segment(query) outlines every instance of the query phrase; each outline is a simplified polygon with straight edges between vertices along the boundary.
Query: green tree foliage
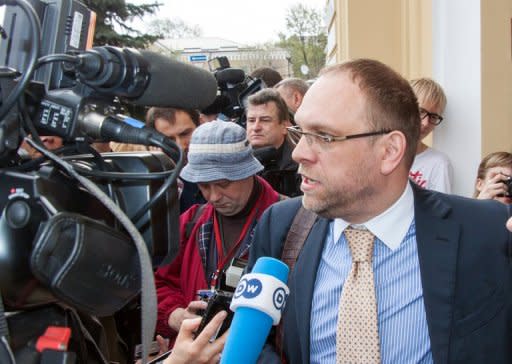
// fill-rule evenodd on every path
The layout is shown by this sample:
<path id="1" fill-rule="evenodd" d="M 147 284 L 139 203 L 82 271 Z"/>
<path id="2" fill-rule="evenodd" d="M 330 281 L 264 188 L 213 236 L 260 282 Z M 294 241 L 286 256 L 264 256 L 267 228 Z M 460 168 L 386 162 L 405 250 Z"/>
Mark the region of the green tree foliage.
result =
<path id="1" fill-rule="evenodd" d="M 163 38 L 179 38 L 198 37 L 202 35 L 202 29 L 197 25 L 192 26 L 187 24 L 182 20 L 178 18 L 173 19 L 167 18 L 161 19 L 156 19 L 150 22 L 148 26 L 148 32 L 149 34 Z"/>
<path id="2" fill-rule="evenodd" d="M 142 19 L 143 15 L 154 14 L 158 9 L 161 4 L 156 3 L 136 5 L 128 3 L 123 0 L 83 0 L 83 3 L 97 14 L 94 42 L 94 46 L 105 45 L 110 45 L 122 47 L 145 48 L 157 40 L 160 37 L 153 35 L 145 34 L 135 29 L 128 24 L 136 18 Z"/>
<path id="3" fill-rule="evenodd" d="M 280 42 L 277 44 L 290 52 L 292 65 L 295 76 L 307 79 L 316 77 L 321 68 L 325 65 L 325 50 L 327 38 L 320 11 L 302 4 L 297 4 L 288 9 L 286 17 L 286 24 L 287 32 L 279 34 Z M 309 69 L 309 73 L 304 76 L 300 70 L 302 65 L 306 65 Z"/>

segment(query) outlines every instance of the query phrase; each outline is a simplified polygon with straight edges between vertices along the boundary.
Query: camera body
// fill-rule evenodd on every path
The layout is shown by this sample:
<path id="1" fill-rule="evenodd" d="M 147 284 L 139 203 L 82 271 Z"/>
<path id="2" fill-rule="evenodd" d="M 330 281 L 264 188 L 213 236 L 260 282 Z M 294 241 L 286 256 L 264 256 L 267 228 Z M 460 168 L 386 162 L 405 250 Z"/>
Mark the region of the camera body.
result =
<path id="1" fill-rule="evenodd" d="M 508 177 L 505 181 L 504 179 L 503 182 L 507 187 L 507 196 L 512 196 L 512 177 Z"/>
<path id="2" fill-rule="evenodd" d="M 199 327 L 195 335 L 199 335 L 205 327 L 211 320 L 216 314 L 224 310 L 228 313 L 228 315 L 212 339 L 214 339 L 220 336 L 230 327 L 233 316 L 234 313 L 229 309 L 230 304 L 233 296 L 233 292 L 226 291 L 220 290 L 216 290 L 208 299 L 208 304 L 206 309 L 204 313 Z"/>
<path id="3" fill-rule="evenodd" d="M 216 57 L 209 61 L 210 69 L 216 78 L 220 95 L 218 97 L 222 98 L 224 102 L 227 106 L 224 106 L 221 112 L 223 114 L 245 128 L 246 121 L 245 118 L 245 111 L 247 104 L 247 100 L 249 96 L 266 87 L 261 79 L 253 79 L 245 74 L 242 69 L 231 68 L 229 61 L 226 57 Z"/>
<path id="4" fill-rule="evenodd" d="M 229 309 L 233 296 L 234 292 L 243 273 L 247 264 L 246 259 L 234 258 L 226 269 L 219 272 L 219 276 L 217 282 L 216 290 L 201 290 L 197 292 L 199 299 L 208 302 L 207 308 L 202 312 L 197 313 L 202 316 L 202 320 L 196 334 L 199 335 L 204 328 L 218 312 L 225 310 L 228 315 L 214 337 L 215 338 L 222 335 L 230 326 L 233 318 L 233 312 Z"/>

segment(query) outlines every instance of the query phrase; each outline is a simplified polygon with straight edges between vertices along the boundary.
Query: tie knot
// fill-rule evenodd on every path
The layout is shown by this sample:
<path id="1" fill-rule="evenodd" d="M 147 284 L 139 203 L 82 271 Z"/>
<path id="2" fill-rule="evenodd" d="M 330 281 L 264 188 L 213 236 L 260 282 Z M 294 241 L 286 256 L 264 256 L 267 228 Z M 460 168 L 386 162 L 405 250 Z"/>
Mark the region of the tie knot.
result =
<path id="1" fill-rule="evenodd" d="M 374 236 L 369 230 L 365 229 L 355 229 L 350 226 L 345 229 L 344 233 L 348 242 L 351 251 L 353 262 L 372 262 L 373 250 Z"/>

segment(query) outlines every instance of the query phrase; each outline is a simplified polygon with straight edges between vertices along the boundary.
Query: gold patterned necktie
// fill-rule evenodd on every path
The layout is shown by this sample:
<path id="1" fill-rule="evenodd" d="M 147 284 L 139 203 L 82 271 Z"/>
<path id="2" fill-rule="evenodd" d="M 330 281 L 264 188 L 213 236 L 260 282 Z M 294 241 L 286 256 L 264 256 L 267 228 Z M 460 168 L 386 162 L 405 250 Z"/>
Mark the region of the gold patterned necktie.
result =
<path id="1" fill-rule="evenodd" d="M 377 308 L 372 260 L 374 241 L 374 236 L 369 230 L 355 229 L 349 226 L 344 232 L 349 245 L 352 256 L 352 267 L 343 287 L 339 305 L 336 340 L 336 364 L 357 363 L 380 363 L 380 350 L 377 317 Z"/>

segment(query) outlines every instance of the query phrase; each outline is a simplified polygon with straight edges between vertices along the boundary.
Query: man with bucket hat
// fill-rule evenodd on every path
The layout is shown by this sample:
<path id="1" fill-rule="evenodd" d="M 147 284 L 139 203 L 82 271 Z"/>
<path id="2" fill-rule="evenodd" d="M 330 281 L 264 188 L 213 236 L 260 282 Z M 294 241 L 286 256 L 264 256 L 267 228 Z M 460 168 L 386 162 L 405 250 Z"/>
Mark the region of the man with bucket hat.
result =
<path id="1" fill-rule="evenodd" d="M 206 308 L 206 303 L 199 300 L 197 294 L 199 290 L 224 286 L 222 275 L 232 264 L 235 259 L 247 259 L 248 251 L 257 221 L 266 208 L 280 199 L 280 195 L 264 180 L 256 174 L 264 168 L 253 155 L 244 129 L 235 123 L 216 120 L 198 127 L 192 134 L 188 155 L 188 163 L 181 172 L 181 178 L 190 182 L 197 183 L 207 203 L 203 205 L 194 205 L 180 216 L 180 250 L 171 264 L 159 268 L 155 274 L 158 302 L 158 312 L 157 333 L 174 340 L 184 318 L 197 317 L 197 311 Z"/>

